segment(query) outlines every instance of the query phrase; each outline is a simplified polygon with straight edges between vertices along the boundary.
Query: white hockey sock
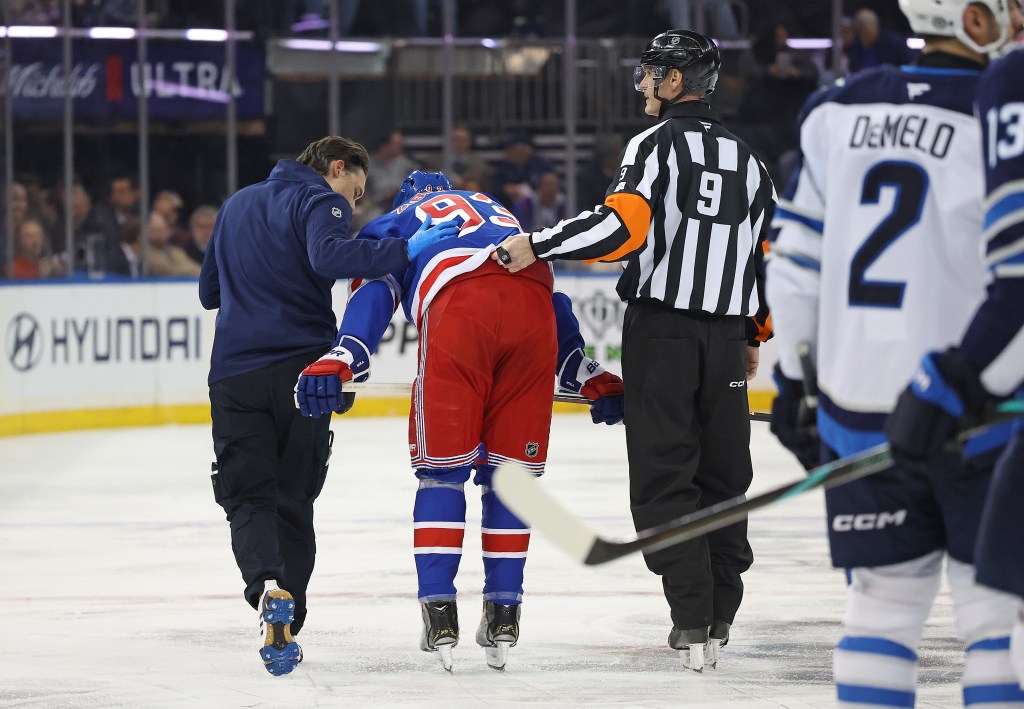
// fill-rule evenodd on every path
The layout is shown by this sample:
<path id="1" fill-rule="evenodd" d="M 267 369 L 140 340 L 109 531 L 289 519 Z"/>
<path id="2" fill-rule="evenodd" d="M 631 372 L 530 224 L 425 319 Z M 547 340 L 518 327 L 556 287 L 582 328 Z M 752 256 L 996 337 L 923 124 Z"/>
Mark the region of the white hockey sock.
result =
<path id="1" fill-rule="evenodd" d="M 891 640 L 875 636 L 854 636 L 848 635 L 843 637 L 836 647 L 834 655 L 834 675 L 840 707 L 913 707 L 916 693 L 917 665 L 917 653 L 911 648 Z"/>

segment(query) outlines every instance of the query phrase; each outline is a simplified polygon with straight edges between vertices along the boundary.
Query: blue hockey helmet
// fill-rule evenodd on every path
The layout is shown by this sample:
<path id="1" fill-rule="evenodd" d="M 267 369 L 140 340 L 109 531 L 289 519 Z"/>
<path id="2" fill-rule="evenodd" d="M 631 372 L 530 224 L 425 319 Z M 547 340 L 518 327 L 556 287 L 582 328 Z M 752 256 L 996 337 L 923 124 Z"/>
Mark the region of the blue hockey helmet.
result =
<path id="1" fill-rule="evenodd" d="M 395 209 L 406 202 L 419 192 L 437 192 L 452 189 L 451 183 L 442 172 L 427 172 L 416 170 L 410 173 L 403 181 L 392 202 L 392 209 Z"/>

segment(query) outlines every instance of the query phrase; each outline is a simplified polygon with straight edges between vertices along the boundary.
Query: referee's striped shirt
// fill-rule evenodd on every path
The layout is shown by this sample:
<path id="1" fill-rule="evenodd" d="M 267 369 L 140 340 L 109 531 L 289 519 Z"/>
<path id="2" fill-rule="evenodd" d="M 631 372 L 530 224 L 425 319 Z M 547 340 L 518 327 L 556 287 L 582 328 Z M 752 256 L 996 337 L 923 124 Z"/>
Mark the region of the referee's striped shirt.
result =
<path id="1" fill-rule="evenodd" d="M 616 287 L 622 300 L 655 300 L 680 310 L 702 311 L 713 314 L 749 316 L 748 333 L 751 342 L 767 340 L 771 335 L 770 319 L 764 297 L 764 259 L 768 234 L 777 197 L 767 170 L 742 141 L 723 128 L 716 114 L 704 100 L 679 103 L 663 113 L 661 122 L 632 138 L 625 151 L 617 178 L 602 205 L 530 236 L 536 257 L 547 260 L 626 261 L 625 270 Z"/>

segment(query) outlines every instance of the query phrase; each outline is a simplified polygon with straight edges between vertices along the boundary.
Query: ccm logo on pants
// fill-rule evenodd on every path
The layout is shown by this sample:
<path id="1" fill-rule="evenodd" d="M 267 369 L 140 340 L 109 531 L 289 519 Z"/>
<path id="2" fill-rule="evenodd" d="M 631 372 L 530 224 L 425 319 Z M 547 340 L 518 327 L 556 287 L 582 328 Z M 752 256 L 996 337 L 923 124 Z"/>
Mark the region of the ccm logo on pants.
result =
<path id="1" fill-rule="evenodd" d="M 866 513 L 854 515 L 838 515 L 833 519 L 832 528 L 834 532 L 863 531 L 882 529 L 888 526 L 899 526 L 905 522 L 907 513 L 905 508 L 894 512 Z"/>

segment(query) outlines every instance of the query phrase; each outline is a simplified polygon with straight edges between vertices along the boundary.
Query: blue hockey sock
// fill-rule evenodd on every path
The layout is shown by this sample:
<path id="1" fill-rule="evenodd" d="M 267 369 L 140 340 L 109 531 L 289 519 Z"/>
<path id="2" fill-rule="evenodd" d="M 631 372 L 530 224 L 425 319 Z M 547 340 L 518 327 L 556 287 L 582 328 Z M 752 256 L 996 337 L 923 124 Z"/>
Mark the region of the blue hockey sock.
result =
<path id="1" fill-rule="evenodd" d="M 483 600 L 504 604 L 519 604 L 522 599 L 524 570 L 531 531 L 500 501 L 493 491 L 485 488 L 486 492 L 482 496 L 482 551 L 485 576 Z"/>
<path id="2" fill-rule="evenodd" d="M 466 503 L 462 483 L 445 483 L 423 478 L 417 491 L 414 509 L 414 550 L 418 581 L 418 599 L 422 602 L 456 599 L 456 592 L 454 582 L 461 558 L 465 525 Z"/>

